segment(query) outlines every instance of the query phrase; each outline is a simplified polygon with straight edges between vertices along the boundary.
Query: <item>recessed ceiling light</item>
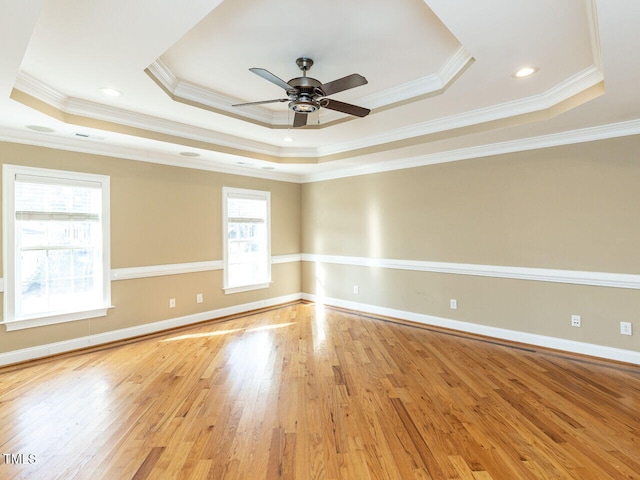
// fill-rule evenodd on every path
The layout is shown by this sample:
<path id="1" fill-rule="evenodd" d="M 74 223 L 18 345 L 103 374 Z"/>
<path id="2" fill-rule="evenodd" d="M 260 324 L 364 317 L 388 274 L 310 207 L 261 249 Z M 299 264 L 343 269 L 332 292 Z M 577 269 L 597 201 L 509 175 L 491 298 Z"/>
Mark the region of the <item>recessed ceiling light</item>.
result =
<path id="1" fill-rule="evenodd" d="M 195 152 L 187 151 L 183 151 L 185 152 L 180 152 L 179 154 L 186 157 L 199 157 L 200 155 L 199 153 Z"/>
<path id="2" fill-rule="evenodd" d="M 513 76 L 517 78 L 522 78 L 527 77 L 537 72 L 539 68 L 527 66 L 519 69 Z"/>
<path id="3" fill-rule="evenodd" d="M 291 137 L 287 136 L 288 137 L 284 137 L 283 140 L 285 142 L 292 142 L 295 140 Z"/>
<path id="4" fill-rule="evenodd" d="M 122 95 L 121 91 L 112 88 L 106 87 L 105 88 L 101 88 L 100 91 L 105 95 L 115 97 Z"/>
<path id="5" fill-rule="evenodd" d="M 275 170 L 275 167 L 271 166 L 263 166 L 265 167 L 260 167 L 264 170 Z"/>
<path id="6" fill-rule="evenodd" d="M 251 163 L 247 162 L 240 161 L 236 162 L 238 164 L 236 165 L 247 166 L 251 166 Z"/>
<path id="7" fill-rule="evenodd" d="M 31 130 L 43 133 L 51 133 L 55 132 L 55 130 L 49 127 L 37 125 L 28 125 L 27 128 L 31 129 Z"/>

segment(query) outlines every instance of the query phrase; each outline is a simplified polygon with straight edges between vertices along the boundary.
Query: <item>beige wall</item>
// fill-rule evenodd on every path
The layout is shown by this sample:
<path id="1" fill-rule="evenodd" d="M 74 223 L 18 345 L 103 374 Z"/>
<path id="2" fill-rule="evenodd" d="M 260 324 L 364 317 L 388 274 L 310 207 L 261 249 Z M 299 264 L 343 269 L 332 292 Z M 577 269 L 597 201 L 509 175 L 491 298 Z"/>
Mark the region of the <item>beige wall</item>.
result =
<path id="1" fill-rule="evenodd" d="M 302 185 L 303 253 L 392 259 L 640 274 L 640 216 L 637 209 L 640 196 L 640 136 L 523 152 Z M 640 330 L 640 291 L 587 286 L 325 264 L 317 265 L 305 262 L 302 277 L 304 291 L 341 299 L 543 335 L 640 351 L 640 335 L 619 336 L 619 321 L 631 321 Z M 569 327 L 571 314 L 582 314 L 583 328 Z M 457 298 L 460 307 L 455 311 L 449 309 L 449 298 Z M 353 295 L 353 285 L 359 285 L 360 295 Z"/>
<path id="2" fill-rule="evenodd" d="M 0 158 L 3 163 L 94 173 L 109 175 L 111 180 L 111 267 L 118 268 L 222 260 L 222 186 L 271 191 L 272 255 L 300 253 L 300 184 L 289 183 L 202 171 L 24 145 L 0 143 Z M 162 320 L 300 292 L 300 267 L 298 263 L 273 264 L 272 273 L 274 283 L 267 289 L 228 295 L 222 291 L 222 270 L 215 271 L 118 281 L 112 282 L 112 302 L 114 306 L 107 317 L 10 332 L 0 327 L 0 353 L 61 341 Z M 176 297 L 176 309 L 168 309 L 169 297 Z M 195 293 L 204 293 L 204 303 L 196 304 Z"/>
<path id="3" fill-rule="evenodd" d="M 111 222 L 112 268 L 121 268 L 222 259 L 221 216 L 222 186 L 268 190 L 272 192 L 272 255 L 301 253 L 619 273 L 640 274 L 638 199 L 640 195 L 640 136 L 546 149 L 300 185 L 15 144 L 0 143 L 0 160 L 5 163 L 106 174 L 111 177 Z M 273 285 L 269 289 L 224 296 L 221 271 L 215 271 L 112 282 L 113 308 L 107 317 L 11 332 L 0 329 L 0 353 L 71 339 L 300 292 L 317 293 L 329 297 L 524 332 L 640 351 L 640 335 L 619 336 L 619 321 L 630 321 L 639 330 L 640 292 L 636 290 L 326 264 L 306 262 L 273 265 Z M 582 314 L 583 328 L 569 327 L 570 314 Z M 449 298 L 458 299 L 458 310 L 449 310 Z M 204 304 L 195 304 L 195 293 L 204 293 Z M 168 309 L 169 297 L 177 298 L 177 308 Z M 353 294 L 353 285 L 360 286 L 360 295 Z"/>

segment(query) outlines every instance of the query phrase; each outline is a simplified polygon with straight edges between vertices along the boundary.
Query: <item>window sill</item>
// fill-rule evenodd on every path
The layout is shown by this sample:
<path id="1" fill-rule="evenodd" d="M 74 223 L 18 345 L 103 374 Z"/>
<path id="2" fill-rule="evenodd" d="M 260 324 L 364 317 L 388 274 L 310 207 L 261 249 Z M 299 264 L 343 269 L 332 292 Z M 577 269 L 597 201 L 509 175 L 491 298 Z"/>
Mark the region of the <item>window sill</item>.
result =
<path id="1" fill-rule="evenodd" d="M 32 317 L 13 320 L 3 322 L 7 331 L 12 331 L 38 327 L 75 321 L 99 317 L 106 316 L 109 309 L 115 307 L 111 306 L 108 306 L 95 309 L 79 311 L 41 317 Z"/>
<path id="2" fill-rule="evenodd" d="M 231 294 L 238 293 L 255 290 L 269 288 L 272 282 L 268 282 L 264 283 L 258 284 L 239 286 L 235 287 L 227 287 L 223 289 L 226 294 Z"/>

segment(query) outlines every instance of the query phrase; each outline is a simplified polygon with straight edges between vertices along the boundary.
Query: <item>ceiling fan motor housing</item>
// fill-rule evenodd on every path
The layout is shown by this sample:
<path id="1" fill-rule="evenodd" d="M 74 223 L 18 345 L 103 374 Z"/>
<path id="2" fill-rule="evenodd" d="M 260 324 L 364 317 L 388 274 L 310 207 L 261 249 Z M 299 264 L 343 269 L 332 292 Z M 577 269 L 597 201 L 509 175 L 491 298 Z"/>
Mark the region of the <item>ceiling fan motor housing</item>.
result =
<path id="1" fill-rule="evenodd" d="M 321 88 L 322 83 L 316 79 L 304 76 L 291 79 L 288 83 L 293 88 L 287 92 L 292 101 L 288 104 L 289 108 L 295 112 L 305 114 L 312 113 L 318 110 L 321 106 L 317 99 L 325 95 Z"/>

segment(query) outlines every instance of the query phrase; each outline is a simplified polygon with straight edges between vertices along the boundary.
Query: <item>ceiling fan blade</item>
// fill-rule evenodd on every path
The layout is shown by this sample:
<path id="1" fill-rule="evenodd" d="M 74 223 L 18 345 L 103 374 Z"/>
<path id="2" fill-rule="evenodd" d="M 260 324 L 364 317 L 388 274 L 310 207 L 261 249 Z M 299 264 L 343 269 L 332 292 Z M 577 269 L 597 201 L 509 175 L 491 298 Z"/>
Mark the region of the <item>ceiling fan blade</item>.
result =
<path id="1" fill-rule="evenodd" d="M 368 83 L 365 77 L 361 75 L 357 74 L 353 74 L 348 76 L 332 81 L 322 85 L 321 88 L 325 93 L 326 97 L 327 96 L 346 90 L 360 86 Z"/>
<path id="2" fill-rule="evenodd" d="M 352 115 L 360 117 L 365 117 L 370 113 L 370 109 L 338 101 L 331 99 L 324 99 L 322 105 L 325 108 Z"/>
<path id="3" fill-rule="evenodd" d="M 265 79 L 286 90 L 290 90 L 292 87 L 287 83 L 283 80 L 265 69 L 261 68 L 250 68 L 249 70 L 255 74 Z"/>
<path id="4" fill-rule="evenodd" d="M 293 126 L 294 128 L 301 127 L 305 126 L 307 123 L 307 114 L 304 114 L 298 113 L 296 111 L 293 122 Z"/>
<path id="5" fill-rule="evenodd" d="M 283 102 L 289 101 L 289 99 L 276 99 L 272 100 L 269 100 L 253 102 L 243 103 L 231 105 L 234 107 L 243 106 L 256 105 L 272 103 Z"/>

